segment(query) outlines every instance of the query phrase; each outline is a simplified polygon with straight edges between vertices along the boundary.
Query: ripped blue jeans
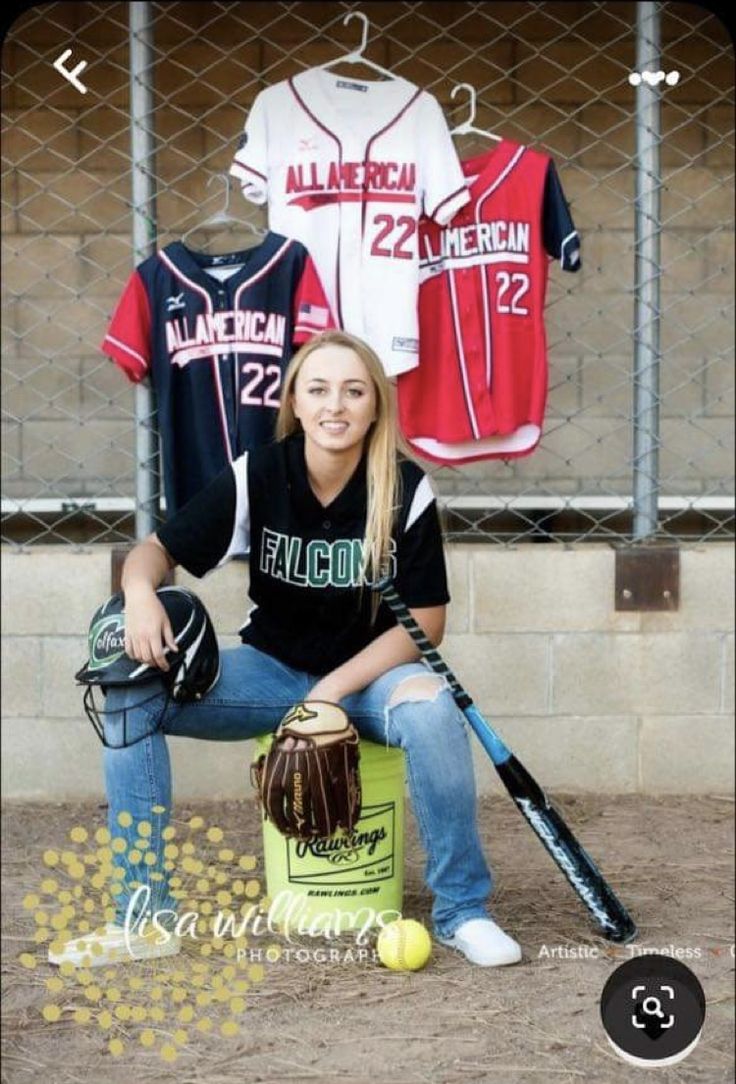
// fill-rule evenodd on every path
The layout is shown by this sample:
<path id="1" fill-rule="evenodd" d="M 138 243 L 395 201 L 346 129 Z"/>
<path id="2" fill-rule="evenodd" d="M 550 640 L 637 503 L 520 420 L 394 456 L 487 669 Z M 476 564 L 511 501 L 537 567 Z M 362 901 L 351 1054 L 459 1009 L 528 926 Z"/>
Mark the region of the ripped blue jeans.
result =
<path id="1" fill-rule="evenodd" d="M 128 743 L 143 734 L 149 735 L 124 748 L 104 748 L 104 761 L 110 835 L 126 839 L 126 853 L 114 860 L 124 866 L 144 821 L 149 853 L 156 855 L 157 864 L 139 867 L 139 883 L 153 873 L 152 909 L 173 907 L 159 862 L 166 846 L 166 827 L 172 799 L 171 769 L 166 734 L 217 741 L 240 741 L 273 731 L 291 705 L 306 698 L 319 677 L 295 670 L 249 645 L 221 650 L 221 671 L 217 683 L 202 700 L 186 704 L 166 703 L 165 694 L 155 695 L 155 686 L 110 690 L 106 698 L 105 735 L 112 745 L 122 744 L 124 724 Z M 341 702 L 362 737 L 374 742 L 402 747 L 405 753 L 410 795 L 426 859 L 426 882 L 434 896 L 432 913 L 435 933 L 447 938 L 467 919 L 487 916 L 486 901 L 492 887 L 491 874 L 481 848 L 476 821 L 476 795 L 472 761 L 465 721 L 444 683 L 419 662 L 393 667 L 364 689 Z M 129 899 L 122 893 L 117 900 L 117 921 L 123 921 Z M 164 724 L 153 730 L 165 705 Z M 249 766 L 243 761 L 243 774 L 246 778 Z"/>

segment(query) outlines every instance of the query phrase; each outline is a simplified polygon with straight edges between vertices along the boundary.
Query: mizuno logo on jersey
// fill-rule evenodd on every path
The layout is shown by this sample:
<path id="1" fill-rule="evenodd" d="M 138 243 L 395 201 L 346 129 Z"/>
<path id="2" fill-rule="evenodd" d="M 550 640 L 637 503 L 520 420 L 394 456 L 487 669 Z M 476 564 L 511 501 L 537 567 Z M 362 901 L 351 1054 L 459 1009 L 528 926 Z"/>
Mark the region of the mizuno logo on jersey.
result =
<path id="1" fill-rule="evenodd" d="M 215 313 L 200 314 L 192 320 L 186 316 L 167 320 L 165 327 L 167 347 L 171 363 L 182 367 L 194 360 L 220 353 L 250 353 L 265 354 L 281 357 L 285 340 L 286 318 L 282 315 L 255 310 L 232 311 L 228 310 Z"/>
<path id="2" fill-rule="evenodd" d="M 482 222 L 465 226 L 447 227 L 441 231 L 438 251 L 432 248 L 432 238 L 425 236 L 421 261 L 433 262 L 442 259 L 483 256 L 500 254 L 500 259 L 505 254 L 520 254 L 528 258 L 530 251 L 530 224 L 527 222 L 497 220 L 489 222 Z"/>
<path id="3" fill-rule="evenodd" d="M 261 572 L 276 579 L 299 586 L 316 588 L 337 587 L 348 588 L 371 582 L 362 575 L 364 548 L 362 539 L 340 539 L 330 542 L 321 538 L 307 542 L 299 536 L 292 536 L 265 528 L 262 533 L 259 566 Z M 395 543 L 392 538 L 389 567 L 381 573 L 393 578 L 396 572 Z"/>
<path id="4" fill-rule="evenodd" d="M 291 165 L 287 168 L 286 185 L 286 195 L 293 197 L 286 202 L 309 209 L 328 203 L 377 201 L 382 202 L 414 202 L 416 185 L 416 164 L 387 161 L 370 161 L 365 163 L 359 162 L 332 162 L 325 164 L 315 162 Z"/>
<path id="5" fill-rule="evenodd" d="M 184 298 L 184 294 L 183 292 L 178 295 L 169 296 L 166 300 L 166 304 L 167 312 L 170 312 L 186 308 L 186 304 Z"/>

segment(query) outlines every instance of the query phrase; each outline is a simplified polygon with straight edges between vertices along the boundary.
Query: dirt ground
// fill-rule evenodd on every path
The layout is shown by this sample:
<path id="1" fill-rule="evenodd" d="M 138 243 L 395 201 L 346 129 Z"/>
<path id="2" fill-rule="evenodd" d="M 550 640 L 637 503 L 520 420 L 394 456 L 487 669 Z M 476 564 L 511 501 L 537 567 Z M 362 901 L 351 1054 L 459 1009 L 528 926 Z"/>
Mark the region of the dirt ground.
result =
<path id="1" fill-rule="evenodd" d="M 508 798 L 492 797 L 481 802 L 480 826 L 497 882 L 491 905 L 496 919 L 523 944 L 524 962 L 511 968 L 479 969 L 452 950 L 436 944 L 428 967 L 416 973 L 390 972 L 371 959 L 357 959 L 354 937 L 332 942 L 340 959 L 315 959 L 315 941 L 302 938 L 291 949 L 293 958 L 264 963 L 262 976 L 251 968 L 249 988 L 237 1010 L 238 1034 L 222 1035 L 220 1025 L 234 1014 L 224 1000 L 210 1005 L 211 1032 L 174 1021 L 184 1002 L 185 969 L 198 961 L 183 954 L 168 960 L 95 969 L 103 1000 L 92 1003 L 76 979 L 66 980 L 63 992 L 50 993 L 47 982 L 57 976 L 32 938 L 38 923 L 23 901 L 49 873 L 41 857 L 49 847 L 63 848 L 73 825 L 104 826 L 105 808 L 98 805 L 7 805 L 3 812 L 3 1081 L 12 1084 L 165 1084 L 285 1084 L 291 1082 L 358 1084 L 453 1084 L 592 1081 L 608 1084 L 641 1080 L 646 1070 L 627 1065 L 612 1050 L 599 1021 L 599 998 L 609 974 L 636 949 L 610 945 L 595 934 L 581 905 Z M 733 1081 L 733 800 L 728 798 L 555 797 L 557 804 L 635 916 L 641 932 L 636 947 L 681 954 L 704 986 L 708 1006 L 700 1043 L 682 1063 L 655 1071 L 661 1083 Z M 251 800 L 176 808 L 177 824 L 196 814 L 237 840 L 237 848 L 261 855 L 260 828 Z M 142 978 L 139 1002 L 157 985 L 172 1002 L 162 1021 L 141 1023 L 115 1015 L 103 1025 L 98 1010 L 103 1003 L 121 1016 L 109 984 L 122 988 L 134 974 Z M 430 897 L 422 882 L 423 859 L 412 817 L 408 816 L 404 915 L 429 923 Z M 74 1020 L 80 1005 L 94 1008 L 90 1023 Z M 37 966 L 24 966 L 19 957 L 36 951 Z M 53 1001 L 56 1019 L 46 1020 L 41 1011 Z M 151 1028 L 151 1047 L 143 1046 L 143 1027 Z M 164 1060 L 169 1045 L 177 1051 L 174 1063 Z M 214 965 L 207 988 L 218 986 Z"/>

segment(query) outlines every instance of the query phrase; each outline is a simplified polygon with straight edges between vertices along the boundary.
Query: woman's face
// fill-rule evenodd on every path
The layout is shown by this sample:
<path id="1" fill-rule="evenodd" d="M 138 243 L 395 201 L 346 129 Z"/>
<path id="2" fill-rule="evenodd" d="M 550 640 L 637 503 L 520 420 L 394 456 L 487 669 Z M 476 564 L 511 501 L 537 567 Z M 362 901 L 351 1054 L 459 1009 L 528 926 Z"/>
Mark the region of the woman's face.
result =
<path id="1" fill-rule="evenodd" d="M 295 381 L 292 404 L 295 415 L 301 422 L 307 441 L 326 451 L 343 452 L 362 444 L 371 424 L 376 418 L 376 394 L 373 382 L 363 361 L 351 348 L 336 344 L 327 344 L 314 350 L 302 364 Z"/>

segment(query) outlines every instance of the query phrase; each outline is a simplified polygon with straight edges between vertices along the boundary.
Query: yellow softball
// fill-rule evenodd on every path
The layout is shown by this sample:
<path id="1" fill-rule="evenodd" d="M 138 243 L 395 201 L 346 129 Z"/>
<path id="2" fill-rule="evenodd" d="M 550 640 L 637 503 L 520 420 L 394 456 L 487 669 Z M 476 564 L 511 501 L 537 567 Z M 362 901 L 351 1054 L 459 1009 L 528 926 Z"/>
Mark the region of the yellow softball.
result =
<path id="1" fill-rule="evenodd" d="M 429 933 L 423 924 L 415 920 L 402 919 L 391 922 L 382 929 L 377 940 L 377 951 L 382 964 L 392 970 L 418 970 L 425 966 L 431 955 L 432 945 Z"/>

